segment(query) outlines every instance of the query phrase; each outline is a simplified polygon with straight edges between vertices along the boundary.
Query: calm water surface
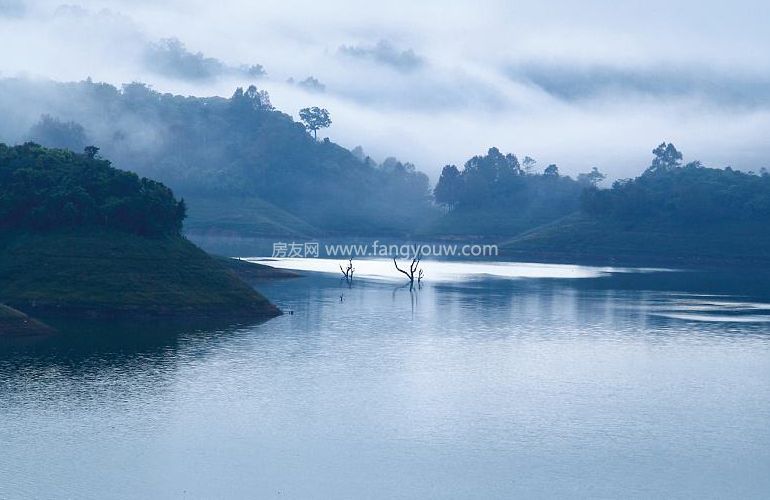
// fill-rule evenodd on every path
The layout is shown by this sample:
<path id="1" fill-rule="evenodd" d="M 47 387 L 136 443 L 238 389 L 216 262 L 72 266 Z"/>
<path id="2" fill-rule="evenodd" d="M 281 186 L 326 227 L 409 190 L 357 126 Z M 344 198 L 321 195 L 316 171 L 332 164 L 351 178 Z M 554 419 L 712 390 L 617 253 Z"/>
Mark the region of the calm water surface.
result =
<path id="1" fill-rule="evenodd" d="M 52 339 L 0 341 L 0 498 L 383 498 L 769 498 L 770 484 L 770 280 L 760 273 L 684 272 L 489 263 L 470 264 L 426 262 L 426 284 L 410 294 L 385 261 L 360 261 L 352 288 L 337 279 L 337 261 L 280 260 L 273 265 L 306 270 L 305 277 L 259 284 L 259 288 L 281 307 L 294 312 L 261 324 L 222 327 L 121 324 L 61 324 L 66 333 Z"/>

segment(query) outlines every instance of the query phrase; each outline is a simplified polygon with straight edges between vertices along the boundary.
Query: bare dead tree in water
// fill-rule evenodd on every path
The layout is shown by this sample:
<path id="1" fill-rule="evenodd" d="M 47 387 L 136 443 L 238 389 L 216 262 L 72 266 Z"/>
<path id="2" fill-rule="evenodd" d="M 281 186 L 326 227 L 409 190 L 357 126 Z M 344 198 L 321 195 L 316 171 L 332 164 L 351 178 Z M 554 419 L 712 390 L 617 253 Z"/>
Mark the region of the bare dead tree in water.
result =
<path id="1" fill-rule="evenodd" d="M 423 275 L 424 277 L 423 270 L 419 268 L 420 260 L 419 255 L 412 260 L 409 266 L 409 271 L 400 268 L 395 257 L 393 259 L 394 265 L 397 270 L 403 274 L 409 279 L 410 291 L 414 289 L 415 278 L 417 278 L 418 286 L 420 285 Z"/>
<path id="2" fill-rule="evenodd" d="M 353 280 L 354 268 L 352 262 L 352 258 L 350 258 L 347 267 L 343 267 L 340 263 L 340 269 L 343 275 L 343 279 L 351 286 Z"/>

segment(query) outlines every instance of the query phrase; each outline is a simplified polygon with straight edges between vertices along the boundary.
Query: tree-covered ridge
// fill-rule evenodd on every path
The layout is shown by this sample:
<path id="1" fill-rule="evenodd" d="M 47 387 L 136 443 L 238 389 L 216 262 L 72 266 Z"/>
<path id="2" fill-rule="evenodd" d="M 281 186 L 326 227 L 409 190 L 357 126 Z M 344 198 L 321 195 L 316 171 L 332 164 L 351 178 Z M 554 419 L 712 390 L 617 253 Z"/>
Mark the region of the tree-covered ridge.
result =
<path id="1" fill-rule="evenodd" d="M 596 168 L 591 172 L 579 175 L 577 182 L 568 176 L 561 176 L 555 164 L 548 165 L 541 174 L 534 172 L 537 161 L 527 156 L 522 163 L 513 153 L 504 154 L 494 147 L 489 149 L 486 155 L 478 155 L 469 159 L 460 171 L 455 165 L 446 165 L 434 190 L 435 201 L 452 209 L 456 208 L 485 206 L 492 207 L 521 208 L 523 204 L 544 196 L 550 197 L 555 202 L 567 200 L 576 201 L 583 188 L 600 182 L 604 177 Z"/>
<path id="2" fill-rule="evenodd" d="M 469 159 L 460 171 L 455 165 L 446 165 L 434 190 L 434 200 L 448 208 L 448 214 L 429 229 L 430 233 L 475 236 L 511 236 L 520 232 L 562 217 L 579 209 L 580 195 L 584 188 L 600 181 L 602 174 L 597 171 L 579 176 L 577 180 L 561 175 L 556 164 L 547 165 L 540 174 L 536 172 L 537 162 L 528 156 L 521 161 L 512 153 L 504 154 L 494 147 L 489 149 L 486 155 L 478 155 Z"/>
<path id="3" fill-rule="evenodd" d="M 99 158 L 95 147 L 87 147 L 83 155 L 60 149 L 50 149 L 31 143 L 10 147 L 0 142 L 0 229 L 46 230 L 70 227 L 102 227 L 147 236 L 155 236 L 179 233 L 185 216 L 185 203 L 175 199 L 171 190 L 162 184 L 112 167 L 109 161 Z"/>
<path id="4" fill-rule="evenodd" d="M 231 97 L 188 97 L 156 92 L 144 84 L 134 83 L 120 87 L 89 81 L 73 83 L 37 82 L 0 79 L 0 95 L 14 95 L 33 103 L 24 110 L 27 134 L 19 139 L 5 132 L 6 140 L 33 140 L 46 146 L 81 148 L 85 144 L 96 144 L 117 166 L 163 182 L 195 205 L 198 200 L 218 200 L 231 213 L 240 210 L 236 199 L 259 198 L 306 221 L 324 232 L 388 234 L 408 232 L 431 211 L 429 182 L 426 176 L 405 164 L 398 168 L 361 158 L 326 138 L 313 139 L 314 133 L 288 115 L 274 109 L 266 92 L 250 87 L 236 90 Z"/>
<path id="5" fill-rule="evenodd" d="M 582 209 L 590 215 L 628 221 L 653 221 L 658 220 L 673 224 L 704 224 L 731 221 L 770 221 L 770 177 L 764 169 L 760 175 L 733 170 L 729 167 L 722 169 L 706 168 L 699 160 L 682 165 L 682 154 L 671 144 L 664 143 L 653 150 L 654 158 L 649 168 L 637 178 L 617 181 L 608 190 L 590 189 L 583 194 Z"/>

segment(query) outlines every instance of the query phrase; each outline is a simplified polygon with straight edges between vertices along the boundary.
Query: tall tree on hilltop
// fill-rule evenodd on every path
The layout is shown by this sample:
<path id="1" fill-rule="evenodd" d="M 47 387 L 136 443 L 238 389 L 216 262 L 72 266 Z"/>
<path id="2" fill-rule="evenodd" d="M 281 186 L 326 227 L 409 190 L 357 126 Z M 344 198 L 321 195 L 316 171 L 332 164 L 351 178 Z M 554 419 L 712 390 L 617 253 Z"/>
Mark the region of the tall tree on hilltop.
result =
<path id="1" fill-rule="evenodd" d="M 522 162 L 522 168 L 525 174 L 529 175 L 533 173 L 537 165 L 537 161 L 533 158 L 529 156 L 525 156 Z"/>
<path id="2" fill-rule="evenodd" d="M 681 166 L 683 156 L 672 143 L 668 143 L 663 142 L 653 150 L 654 158 L 650 166 L 645 172 L 652 173 L 667 172 Z"/>
<path id="3" fill-rule="evenodd" d="M 319 129 L 328 127 L 332 124 L 329 111 L 323 108 L 315 107 L 308 108 L 304 108 L 299 111 L 299 115 L 301 120 L 307 129 L 313 131 L 314 137 L 317 141 L 317 132 Z"/>
<path id="4" fill-rule="evenodd" d="M 555 164 L 550 164 L 544 169 L 543 174 L 544 176 L 553 177 L 559 177 L 560 173 L 559 172 L 558 166 Z"/>

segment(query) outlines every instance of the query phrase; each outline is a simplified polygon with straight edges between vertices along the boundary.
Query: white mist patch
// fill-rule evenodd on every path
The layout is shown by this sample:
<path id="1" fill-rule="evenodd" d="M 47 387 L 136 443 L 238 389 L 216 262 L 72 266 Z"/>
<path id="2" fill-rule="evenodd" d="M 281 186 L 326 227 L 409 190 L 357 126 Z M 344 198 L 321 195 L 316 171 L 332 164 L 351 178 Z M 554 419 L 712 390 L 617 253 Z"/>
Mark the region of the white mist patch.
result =
<path id="1" fill-rule="evenodd" d="M 443 283 L 465 281 L 484 278 L 517 279 L 580 279 L 604 277 L 614 273 L 629 272 L 651 272 L 664 270 L 584 266 L 574 265 L 509 262 L 481 262 L 424 260 L 419 264 L 425 275 L 424 282 Z M 243 260 L 282 269 L 333 274 L 342 276 L 339 266 L 343 264 L 347 265 L 347 261 L 317 258 L 268 258 L 250 257 Z M 406 278 L 396 270 L 392 259 L 363 259 L 353 261 L 355 271 L 354 278 L 390 281 L 400 281 Z M 399 267 L 408 268 L 410 260 L 400 260 Z"/>

